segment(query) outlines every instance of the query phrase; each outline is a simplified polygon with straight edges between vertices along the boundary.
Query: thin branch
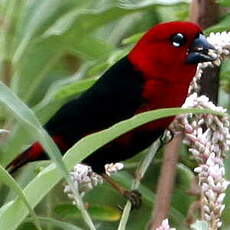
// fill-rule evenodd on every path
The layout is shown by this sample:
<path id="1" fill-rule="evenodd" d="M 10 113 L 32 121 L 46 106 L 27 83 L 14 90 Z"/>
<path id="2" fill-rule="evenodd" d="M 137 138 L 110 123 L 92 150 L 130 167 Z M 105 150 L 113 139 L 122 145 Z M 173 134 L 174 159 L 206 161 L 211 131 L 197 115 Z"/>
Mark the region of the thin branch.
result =
<path id="1" fill-rule="evenodd" d="M 177 153 L 181 144 L 182 138 L 182 134 L 173 139 L 173 141 L 167 145 L 164 154 L 163 167 L 162 165 L 161 175 L 159 179 L 159 183 L 157 189 L 156 203 L 155 206 L 152 220 L 150 221 L 149 230 L 154 229 L 159 226 L 164 219 L 167 218 L 170 208 L 171 194 L 173 190 L 173 186 L 175 178 L 176 167 L 176 163 L 178 159 Z M 213 0 L 193 0 L 191 4 L 190 11 L 190 21 L 194 22 L 200 25 L 204 29 L 214 24 L 218 21 L 219 11 L 219 7 L 217 3 Z M 214 72 L 212 68 L 212 78 L 206 78 L 207 73 L 204 73 L 201 79 L 201 93 L 206 95 L 213 100 L 214 103 L 217 103 L 219 82 L 218 84 L 218 75 L 219 69 L 217 68 Z"/>
<path id="2" fill-rule="evenodd" d="M 218 21 L 219 16 L 220 12 L 219 4 L 214 0 L 194 0 L 191 2 L 190 9 L 190 13 L 189 17 L 190 21 L 191 21 L 200 25 L 202 29 L 205 29 L 217 23 Z"/>
<path id="3" fill-rule="evenodd" d="M 221 10 L 219 5 L 216 1 L 212 0 L 194 0 L 191 2 L 190 9 L 190 21 L 191 21 L 200 25 L 202 29 L 205 29 L 217 23 L 220 14 L 220 10 Z M 211 68 L 209 67 L 205 69 L 202 75 L 200 82 L 201 88 L 200 95 L 205 95 L 215 104 L 217 104 L 218 100 L 219 77 L 219 67 L 215 66 L 217 67 Z"/>
<path id="4" fill-rule="evenodd" d="M 161 145 L 161 142 L 159 138 L 158 140 L 154 142 L 150 148 L 149 152 L 140 164 L 136 171 L 134 180 L 133 180 L 131 189 L 134 190 L 138 189 L 140 182 L 149 166 L 151 163 L 156 153 Z M 131 202 L 129 201 L 127 201 L 119 224 L 118 230 L 125 230 L 131 209 Z"/>
<path id="5" fill-rule="evenodd" d="M 160 226 L 163 220 L 168 217 L 168 214 L 170 209 L 171 197 L 173 190 L 176 173 L 176 167 L 178 160 L 178 154 L 177 154 L 180 147 L 183 136 L 182 134 L 177 134 L 171 142 L 166 145 L 164 153 L 162 166 L 161 169 L 161 173 L 158 182 L 155 206 L 152 214 L 152 218 L 150 221 L 148 230 L 152 230 L 156 229 L 156 227 Z"/>

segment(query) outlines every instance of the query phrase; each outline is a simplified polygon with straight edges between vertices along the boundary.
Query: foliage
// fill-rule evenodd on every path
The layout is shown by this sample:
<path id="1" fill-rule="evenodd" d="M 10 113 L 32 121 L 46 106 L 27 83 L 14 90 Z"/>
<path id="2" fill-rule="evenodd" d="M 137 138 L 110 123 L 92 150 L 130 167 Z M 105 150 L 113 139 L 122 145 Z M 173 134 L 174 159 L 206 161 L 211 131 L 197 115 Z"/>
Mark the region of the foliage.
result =
<path id="1" fill-rule="evenodd" d="M 177 20 L 185 20 L 188 16 L 188 1 L 175 0 L 171 1 L 155 0 L 136 1 L 126 0 L 86 0 L 82 1 L 70 0 L 10 0 L 0 0 L 1 23 L 0 52 L 1 81 L 0 90 L 0 102 L 6 106 L 1 106 L 0 121 L 3 128 L 9 130 L 11 134 L 0 133 L 2 137 L 0 162 L 4 167 L 28 144 L 35 140 L 39 140 L 48 148 L 53 148 L 50 152 L 50 158 L 57 162 L 57 168 L 52 164 L 47 167 L 47 162 L 32 163 L 19 170 L 14 181 L 1 167 L 1 191 L 0 226 L 9 230 L 17 228 L 21 230 L 36 229 L 35 224 L 37 220 L 43 229 L 85 229 L 86 227 L 79 213 L 64 195 L 61 179 L 65 174 L 57 169 L 63 168 L 58 151 L 40 125 L 45 123 L 65 102 L 77 96 L 93 84 L 104 71 L 121 57 L 127 54 L 130 49 L 143 33 L 154 24 L 162 21 Z M 109 129 L 87 137 L 78 142 L 64 157 L 64 163 L 68 170 L 75 164 L 99 147 L 120 134 L 147 121 L 159 117 L 180 113 L 184 111 L 177 110 L 157 111 L 136 117 L 131 120 L 122 122 Z M 84 199 L 89 205 L 89 212 L 92 216 L 98 230 L 108 229 L 116 229 L 121 214 L 117 206 L 124 205 L 125 200 L 108 186 L 103 184 L 86 195 Z M 186 212 L 193 199 L 186 193 L 194 176 L 192 170 L 192 160 L 186 158 L 186 162 L 182 161 L 178 167 L 176 188 L 173 198 L 173 204 L 170 215 L 170 219 L 174 226 L 180 229 L 187 229 L 183 223 L 186 216 Z M 159 151 L 156 161 L 152 163 L 140 187 L 143 198 L 143 204 L 139 211 L 132 211 L 127 229 L 138 230 L 144 228 L 148 222 L 154 200 L 155 186 L 161 163 L 161 155 Z M 132 174 L 142 154 L 127 162 L 127 170 L 116 175 L 116 180 L 130 188 Z M 229 64 L 224 64 L 221 71 L 222 89 L 224 96 L 229 90 Z M 229 12 L 221 19 L 216 26 L 207 30 L 207 32 L 229 29 Z M 227 208 L 224 214 L 225 226 L 230 225 L 230 216 Z M 229 7 L 229 1 L 221 0 L 219 3 Z M 181 151 L 181 159 L 185 158 L 186 151 Z M 226 203 L 230 203 L 230 197 L 227 193 Z M 230 169 L 227 167 L 227 175 L 230 176 Z M 6 188 L 3 183 L 9 185 L 10 189 Z M 27 218 L 30 209 L 31 217 Z M 226 104 L 226 100 L 220 102 Z"/>

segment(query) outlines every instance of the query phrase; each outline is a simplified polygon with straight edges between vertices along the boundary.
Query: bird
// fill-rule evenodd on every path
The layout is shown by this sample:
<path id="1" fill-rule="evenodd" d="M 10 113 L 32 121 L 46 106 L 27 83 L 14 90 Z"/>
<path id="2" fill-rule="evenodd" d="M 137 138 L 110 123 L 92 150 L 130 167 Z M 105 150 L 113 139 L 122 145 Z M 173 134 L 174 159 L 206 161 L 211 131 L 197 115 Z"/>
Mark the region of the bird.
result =
<path id="1" fill-rule="evenodd" d="M 142 112 L 164 108 L 181 107 L 185 100 L 188 92 L 189 85 L 195 74 L 198 63 L 215 60 L 209 53 L 210 49 L 215 49 L 207 40 L 200 27 L 192 22 L 187 22 L 175 21 L 157 24 L 147 31 L 128 54 L 112 66 L 98 79 L 94 85 L 77 97 L 64 104 L 48 122 L 44 126 L 44 127 L 57 145 L 63 154 L 78 141 L 85 136 L 107 128 L 118 122 L 129 118 Z M 105 170 L 104 165 L 108 163 L 123 161 L 130 158 L 148 147 L 155 140 L 162 135 L 174 118 L 173 116 L 147 123 L 124 134 L 97 150 L 82 161 L 92 167 L 93 171 L 101 175 L 105 175 Z M 12 172 L 29 162 L 48 158 L 40 143 L 35 142 L 6 167 Z M 127 198 L 132 193 L 127 193 Z"/>

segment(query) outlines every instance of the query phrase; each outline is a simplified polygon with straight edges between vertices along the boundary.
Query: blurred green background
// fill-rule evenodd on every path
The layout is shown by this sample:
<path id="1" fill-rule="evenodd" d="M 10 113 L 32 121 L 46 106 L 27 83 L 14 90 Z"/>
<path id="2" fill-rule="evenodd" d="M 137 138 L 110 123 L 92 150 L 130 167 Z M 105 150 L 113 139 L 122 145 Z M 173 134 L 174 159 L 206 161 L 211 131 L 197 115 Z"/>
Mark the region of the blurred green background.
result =
<path id="1" fill-rule="evenodd" d="M 188 20 L 190 1 L 168 0 L 66 0 L 0 0 L 0 78 L 16 95 L 32 109 L 43 124 L 53 115 L 62 104 L 79 94 L 92 85 L 105 70 L 123 56 L 126 55 L 143 33 L 155 24 L 166 21 L 183 20 Z M 62 224 L 66 222 L 71 223 L 84 229 L 86 228 L 79 213 L 63 193 L 63 184 L 62 183 L 51 189 L 49 193 L 37 207 L 36 211 L 39 216 L 51 218 L 53 221 L 42 220 L 44 228 L 49 230 L 62 229 L 76 229 Z M 97 230 L 112 230 L 117 229 L 121 213 L 118 206 L 124 206 L 125 200 L 110 187 L 104 184 L 89 192 L 84 199 L 91 207 L 90 212 L 96 224 Z M 172 226 L 182 229 L 187 229 L 185 222 L 187 211 L 191 203 L 195 198 L 188 195 L 187 191 L 194 176 L 192 169 L 196 165 L 188 154 L 186 149 L 182 147 L 180 155 L 180 162 L 177 168 L 176 186 L 173 197 L 170 219 Z M 10 135 L 2 135 L 0 161 L 4 167 L 9 162 L 28 144 L 34 140 L 4 107 L 0 107 L 0 121 L 4 129 L 11 130 Z M 132 211 L 126 230 L 140 230 L 145 228 L 150 217 L 159 170 L 161 165 L 161 150 L 150 167 L 142 183 L 140 190 L 143 196 L 143 206 L 138 210 Z M 229 108 L 230 78 L 230 61 L 226 60 L 221 68 L 220 81 L 220 94 L 219 103 Z M 23 188 L 48 162 L 30 163 L 19 170 L 16 179 Z M 217 1 L 224 8 L 218 23 L 207 30 L 207 34 L 213 31 L 220 31 L 229 30 L 230 22 L 230 2 L 226 0 Z M 130 185 L 133 172 L 144 152 L 126 162 L 126 170 L 113 177 L 126 186 Z M 230 191 L 225 200 L 226 206 L 224 214 L 224 229 L 230 229 Z M 15 197 L 15 193 L 1 185 L 1 205 Z M 30 229 L 37 229 L 26 218 L 25 222 L 17 229 L 23 230 Z M 230 180 L 230 160 L 226 159 L 226 166 L 227 176 Z M 3 210 L 4 206 L 0 211 L 0 217 Z M 61 221 L 56 224 L 55 219 Z"/>

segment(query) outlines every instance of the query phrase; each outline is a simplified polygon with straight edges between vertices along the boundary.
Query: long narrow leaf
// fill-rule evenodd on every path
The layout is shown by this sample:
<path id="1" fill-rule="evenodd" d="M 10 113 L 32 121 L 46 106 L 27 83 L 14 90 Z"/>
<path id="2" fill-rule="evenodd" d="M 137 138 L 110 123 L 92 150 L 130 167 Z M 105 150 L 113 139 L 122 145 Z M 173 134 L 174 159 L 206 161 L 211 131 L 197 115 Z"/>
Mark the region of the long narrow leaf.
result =
<path id="1" fill-rule="evenodd" d="M 35 113 L 37 117 L 42 124 L 45 124 L 60 107 L 66 102 L 68 98 L 72 97 L 72 96 L 82 92 L 90 87 L 94 82 L 95 84 L 96 79 L 89 79 L 78 81 L 77 82 L 74 78 L 66 80 L 59 81 L 53 85 L 47 93 L 47 94 L 41 102 L 32 109 Z M 7 152 L 7 154 L 4 154 L 1 158 L 3 165 L 7 165 L 12 159 L 16 157 L 16 154 L 20 152 L 21 147 L 28 141 L 28 135 L 25 130 L 22 129 L 20 125 L 16 125 L 15 129 L 13 131 L 7 141 L 4 145 L 4 152 Z M 20 150 L 16 152 L 15 149 Z"/>
<path id="2" fill-rule="evenodd" d="M 32 217 L 32 220 L 35 224 L 37 228 L 37 229 L 41 230 L 41 228 L 38 217 L 37 216 L 33 209 L 29 203 L 22 189 L 21 188 L 11 175 L 0 165 L 0 174 L 1 182 L 7 185 L 8 186 L 17 193 L 18 196 L 28 209 Z"/>
<path id="3" fill-rule="evenodd" d="M 82 139 L 78 142 L 65 154 L 64 159 L 67 168 L 70 169 L 77 163 L 78 163 L 93 152 L 105 144 L 124 133 L 134 128 L 144 124 L 151 121 L 161 118 L 169 116 L 177 115 L 185 113 L 210 113 L 214 114 L 223 115 L 222 113 L 215 112 L 210 110 L 196 109 L 190 109 L 172 108 L 170 109 L 163 109 L 152 111 L 146 112 L 135 116 L 127 120 L 118 123 L 111 127 L 107 129 L 94 134 L 88 136 Z M 54 164 L 52 164 L 46 168 L 36 177 L 27 185 L 24 191 L 28 200 L 33 208 L 35 207 L 48 192 L 62 179 L 63 175 L 57 169 Z M 3 229 L 9 229 L 7 230 L 15 229 L 25 218 L 28 214 L 28 210 L 23 206 L 18 205 L 19 200 L 15 200 L 8 204 L 7 204 L 0 209 L 0 226 L 3 226 Z M 12 218 L 12 217 L 16 211 L 21 213 L 20 217 Z M 12 220 L 9 222 L 8 220 Z"/>
<path id="4" fill-rule="evenodd" d="M 43 146 L 47 152 L 50 158 L 56 163 L 63 173 L 65 175 L 66 172 L 65 167 L 62 161 L 62 156 L 59 150 L 45 130 L 44 130 L 36 117 L 32 111 L 15 95 L 2 83 L 0 83 L 0 103 L 4 104 L 12 113 L 13 116 L 20 121 L 20 122 L 27 131 L 33 136 L 38 139 Z"/>
<path id="5" fill-rule="evenodd" d="M 82 230 L 82 228 L 80 228 L 72 224 L 66 222 L 53 219 L 54 218 L 39 217 L 39 219 L 41 222 L 42 223 L 47 224 L 47 223 L 52 225 L 52 226 L 60 228 L 64 230 Z M 26 219 L 26 222 L 31 222 L 31 219 L 27 218 L 29 219 Z"/>
<path id="6" fill-rule="evenodd" d="M 92 230 L 95 229 L 91 220 L 88 214 L 84 208 L 79 195 L 77 191 L 74 190 L 75 186 L 71 179 L 65 166 L 62 160 L 62 155 L 50 136 L 48 134 L 42 127 L 34 114 L 15 94 L 11 92 L 9 88 L 2 83 L 0 83 L 0 101 L 4 106 L 11 111 L 13 116 L 20 121 L 24 128 L 41 143 L 43 147 L 49 156 L 55 163 L 60 171 L 62 172 L 62 176 L 64 177 L 75 193 L 75 199 L 79 200 L 78 202 L 81 206 L 80 210 L 84 218 Z M 5 228 L 8 229 L 10 228 Z"/>

